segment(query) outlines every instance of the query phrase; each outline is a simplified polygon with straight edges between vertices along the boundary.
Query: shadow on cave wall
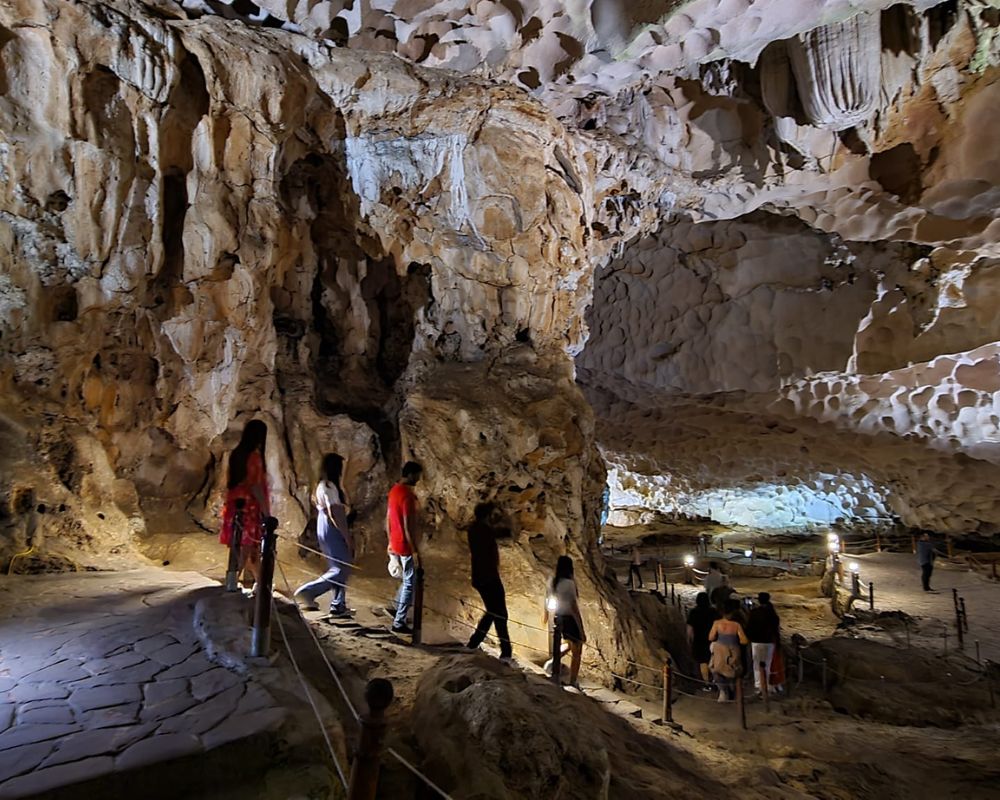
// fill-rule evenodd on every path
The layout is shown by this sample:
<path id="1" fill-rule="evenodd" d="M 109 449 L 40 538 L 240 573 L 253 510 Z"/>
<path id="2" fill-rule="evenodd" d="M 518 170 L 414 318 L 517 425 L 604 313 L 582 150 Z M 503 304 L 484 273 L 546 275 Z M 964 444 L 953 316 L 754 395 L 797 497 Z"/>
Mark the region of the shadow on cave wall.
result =
<path id="1" fill-rule="evenodd" d="M 277 363 L 278 381 L 283 390 L 291 386 L 310 387 L 317 410 L 326 415 L 345 414 L 370 426 L 379 436 L 382 453 L 391 466 L 399 459 L 398 401 L 393 388 L 407 368 L 414 340 L 416 313 L 430 302 L 430 267 L 412 262 L 402 276 L 376 239 L 366 232 L 342 155 L 312 153 L 293 162 L 281 182 L 281 199 L 291 215 L 309 218 L 315 264 L 302 266 L 306 274 L 289 275 L 281 291 L 273 292 L 275 325 L 280 344 Z M 305 338 L 309 358 L 305 363 L 297 343 Z M 316 272 L 308 276 L 310 265 Z"/>

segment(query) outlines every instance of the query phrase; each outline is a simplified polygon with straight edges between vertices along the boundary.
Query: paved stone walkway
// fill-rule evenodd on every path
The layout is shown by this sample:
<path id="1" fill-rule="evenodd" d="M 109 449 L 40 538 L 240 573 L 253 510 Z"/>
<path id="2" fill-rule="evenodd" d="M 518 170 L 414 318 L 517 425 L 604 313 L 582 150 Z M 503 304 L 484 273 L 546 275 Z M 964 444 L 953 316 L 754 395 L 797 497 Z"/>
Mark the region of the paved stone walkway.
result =
<path id="1" fill-rule="evenodd" d="M 192 626 L 193 607 L 200 597 L 220 592 L 219 585 L 196 574 L 147 569 L 118 573 L 80 573 L 6 578 L 0 585 L 0 799 L 29 797 L 61 786 L 205 752 L 234 741 L 279 727 L 287 714 L 258 681 L 215 665 L 207 658 Z"/>
<path id="2" fill-rule="evenodd" d="M 922 592 L 919 569 L 914 555 L 884 552 L 859 556 L 845 556 L 845 560 L 858 562 L 866 596 L 868 581 L 874 582 L 875 610 L 901 610 L 912 616 L 939 621 L 943 629 L 948 626 L 948 648 L 955 649 L 957 642 L 952 588 L 966 599 L 969 627 L 966 637 L 965 653 L 974 655 L 974 641 L 979 639 L 982 657 L 1000 664 L 1000 583 L 958 564 L 939 558 L 930 583 L 937 593 Z M 861 608 L 868 607 L 863 601 Z"/>

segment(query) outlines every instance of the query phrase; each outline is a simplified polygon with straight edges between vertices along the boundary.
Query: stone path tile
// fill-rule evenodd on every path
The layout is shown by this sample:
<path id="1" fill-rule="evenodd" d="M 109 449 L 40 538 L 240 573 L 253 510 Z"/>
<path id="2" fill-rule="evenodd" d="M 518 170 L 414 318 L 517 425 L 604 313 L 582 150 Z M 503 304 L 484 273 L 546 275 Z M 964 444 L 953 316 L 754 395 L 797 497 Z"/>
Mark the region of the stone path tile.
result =
<path id="1" fill-rule="evenodd" d="M 4 704 L 0 706 L 0 733 L 2 733 L 8 729 L 13 722 L 15 715 L 16 706 L 12 704 Z"/>
<path id="2" fill-rule="evenodd" d="M 142 703 L 133 702 L 78 713 L 78 721 L 87 729 L 93 729 L 133 724 L 137 722 Z"/>
<path id="3" fill-rule="evenodd" d="M 15 777 L 33 770 L 54 750 L 58 740 L 25 745 L 0 752 L 0 776 Z"/>
<path id="4" fill-rule="evenodd" d="M 19 712 L 17 719 L 19 725 L 26 724 L 71 724 L 75 722 L 75 714 L 73 708 L 67 704 L 44 706 L 26 709 L 22 708 Z"/>
<path id="5" fill-rule="evenodd" d="M 176 665 L 160 673 L 156 677 L 156 681 L 168 680 L 179 678 L 191 678 L 218 667 L 212 662 L 199 650 L 183 662 Z"/>
<path id="6" fill-rule="evenodd" d="M 36 770 L 26 775 L 12 779 L 0 784 L 0 800 L 10 800 L 33 797 L 61 786 L 91 779 L 110 772 L 114 769 L 114 760 L 106 755 L 70 763 Z"/>
<path id="7" fill-rule="evenodd" d="M 159 733 L 167 733 L 187 732 L 199 735 L 215 727 L 224 720 L 234 714 L 245 691 L 245 686 L 241 684 L 224 691 L 207 701 L 196 705 L 182 714 L 166 720 L 160 725 Z"/>
<path id="8" fill-rule="evenodd" d="M 191 688 L 193 696 L 200 700 L 205 700 L 223 691 L 243 682 L 241 678 L 229 670 L 222 668 L 217 668 L 197 676 L 191 680 Z"/>
<path id="9" fill-rule="evenodd" d="M 202 735 L 201 739 L 206 751 L 245 737 L 252 732 L 256 733 L 271 730 L 276 730 L 283 722 L 287 714 L 286 710 L 279 708 L 264 708 L 247 714 L 232 716 L 215 728 Z"/>
<path id="10" fill-rule="evenodd" d="M 141 663 L 147 660 L 146 656 L 136 652 L 130 650 L 105 658 L 91 660 L 83 664 L 83 667 L 94 676 L 125 669 Z"/>
<path id="11" fill-rule="evenodd" d="M 43 767 L 75 761 L 92 756 L 116 754 L 134 743 L 151 735 L 157 726 L 152 723 L 140 725 L 131 725 L 122 727 L 83 731 L 63 739 L 43 763 Z"/>
<path id="12" fill-rule="evenodd" d="M 139 640 L 135 644 L 133 649 L 142 654 L 148 656 L 168 646 L 174 645 L 178 644 L 178 640 L 172 635 L 162 633 Z"/>
<path id="13" fill-rule="evenodd" d="M 83 711 L 118 705 L 129 702 L 136 702 L 141 700 L 142 694 L 140 684 L 130 684 L 75 688 L 72 692 L 69 700 L 78 710 Z"/>
<path id="14" fill-rule="evenodd" d="M 189 681 L 183 678 L 171 680 L 146 683 L 143 687 L 143 701 L 146 706 L 155 705 L 172 699 L 178 696 L 191 696 Z"/>
<path id="15" fill-rule="evenodd" d="M 67 698 L 70 693 L 69 688 L 53 683 L 40 683 L 24 682 L 13 688 L 8 694 L 10 700 L 20 704 L 38 700 L 59 700 Z"/>
<path id="16" fill-rule="evenodd" d="M 75 723 L 66 725 L 37 724 L 15 725 L 0 736 L 0 751 L 21 746 L 59 738 L 83 730 L 80 725 Z"/>
<path id="17" fill-rule="evenodd" d="M 123 669 L 111 671 L 92 676 L 73 682 L 73 688 L 88 688 L 135 683 L 145 683 L 164 670 L 164 666 L 154 661 L 149 660 L 143 657 L 143 661 Z"/>
<path id="18" fill-rule="evenodd" d="M 200 739 L 196 736 L 186 733 L 178 733 L 154 736 L 138 742 L 127 749 L 115 759 L 115 768 L 121 771 L 137 768 L 160 762 L 167 761 L 200 752 L 204 749 Z"/>

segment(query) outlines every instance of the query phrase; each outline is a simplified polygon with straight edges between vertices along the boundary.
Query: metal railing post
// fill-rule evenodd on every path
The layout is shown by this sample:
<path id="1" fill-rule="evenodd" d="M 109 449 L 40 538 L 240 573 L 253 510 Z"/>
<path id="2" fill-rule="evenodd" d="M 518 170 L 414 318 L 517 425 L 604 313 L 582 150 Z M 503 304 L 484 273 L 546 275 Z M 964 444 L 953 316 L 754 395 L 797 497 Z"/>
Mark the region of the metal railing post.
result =
<path id="1" fill-rule="evenodd" d="M 666 661 L 663 667 L 663 689 L 662 710 L 661 717 L 664 723 L 672 723 L 672 667 L 670 661 Z"/>
<path id="2" fill-rule="evenodd" d="M 417 567 L 415 573 L 414 603 L 413 606 L 413 626 L 412 643 L 416 645 L 421 644 L 422 638 L 422 625 L 424 594 L 424 571 L 422 567 Z"/>
<path id="3" fill-rule="evenodd" d="M 560 617 L 555 616 L 553 621 L 552 644 L 552 680 L 557 686 L 561 684 L 561 657 L 562 629 Z"/>
<path id="4" fill-rule="evenodd" d="M 869 603 L 870 610 L 874 610 L 874 587 L 873 582 L 870 581 L 868 585 Z"/>
<path id="5" fill-rule="evenodd" d="M 387 679 L 376 678 L 368 682 L 365 691 L 365 698 L 369 710 L 360 717 L 361 729 L 360 740 L 350 773 L 347 800 L 374 800 L 377 792 L 382 745 L 387 725 L 385 713 L 393 698 L 393 686 Z"/>
<path id="6" fill-rule="evenodd" d="M 266 657 L 270 646 L 270 622 L 272 598 L 272 589 L 275 563 L 278 519 L 268 516 L 264 522 L 264 535 L 261 542 L 261 556 L 260 579 L 256 588 L 254 620 L 252 631 L 250 657 Z"/>
<path id="7" fill-rule="evenodd" d="M 239 587 L 240 551 L 242 535 L 243 519 L 243 510 L 245 506 L 245 499 L 240 498 L 235 501 L 235 513 L 232 526 L 225 586 L 225 592 L 236 592 Z"/>

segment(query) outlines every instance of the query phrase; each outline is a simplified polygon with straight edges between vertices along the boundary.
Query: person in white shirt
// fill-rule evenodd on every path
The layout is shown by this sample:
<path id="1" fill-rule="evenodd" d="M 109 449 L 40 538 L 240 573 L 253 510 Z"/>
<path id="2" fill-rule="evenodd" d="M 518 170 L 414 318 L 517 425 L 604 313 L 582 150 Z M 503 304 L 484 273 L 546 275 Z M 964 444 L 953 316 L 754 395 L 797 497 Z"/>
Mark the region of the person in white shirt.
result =
<path id="1" fill-rule="evenodd" d="M 582 647 L 586 640 L 578 602 L 578 593 L 574 578 L 573 560 L 567 556 L 560 556 L 557 561 L 555 574 L 548 584 L 545 611 L 543 619 L 547 625 L 550 611 L 560 626 L 563 640 L 568 643 L 571 655 L 570 672 L 570 685 L 578 686 L 578 678 L 582 656 Z"/>
<path id="2" fill-rule="evenodd" d="M 318 514 L 317 528 L 319 545 L 326 558 L 327 570 L 322 576 L 301 586 L 295 593 L 295 600 L 301 604 L 305 610 L 319 610 L 315 599 L 328 591 L 332 592 L 330 612 L 333 617 L 345 617 L 350 615 L 346 600 L 346 589 L 353 557 L 353 543 L 347 520 L 350 511 L 349 500 L 341 484 L 344 461 L 340 455 L 332 453 L 324 457 L 322 468 L 323 477 L 318 483 L 313 493 L 313 502 Z"/>

